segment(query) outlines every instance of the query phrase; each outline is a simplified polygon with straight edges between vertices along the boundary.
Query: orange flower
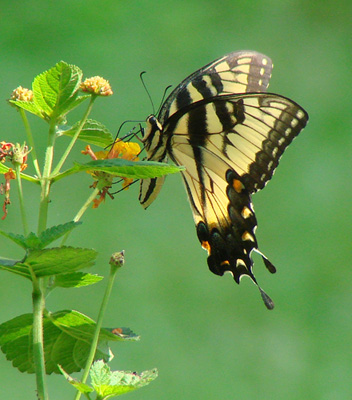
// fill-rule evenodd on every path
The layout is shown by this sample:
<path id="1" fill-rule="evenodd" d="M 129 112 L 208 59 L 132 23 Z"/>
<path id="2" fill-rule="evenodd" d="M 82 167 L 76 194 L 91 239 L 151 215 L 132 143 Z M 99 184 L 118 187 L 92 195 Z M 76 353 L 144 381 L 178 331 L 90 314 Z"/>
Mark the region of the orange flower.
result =
<path id="1" fill-rule="evenodd" d="M 88 155 L 90 155 L 93 160 L 101 160 L 106 159 L 121 158 L 126 160 L 137 161 L 139 160 L 138 156 L 141 151 L 140 147 L 138 143 L 124 142 L 119 139 L 111 146 L 110 150 L 99 151 L 94 153 L 89 145 L 88 145 L 82 153 Z M 106 185 L 100 192 L 98 198 L 93 201 L 93 208 L 97 208 L 105 199 L 106 195 L 108 195 L 112 198 L 114 197 L 108 192 L 112 185 Z M 101 178 L 103 173 L 106 180 L 109 175 L 105 172 L 93 171 L 87 171 L 96 179 Z M 129 185 L 133 182 L 133 178 L 128 178 L 122 177 L 123 182 L 122 185 L 123 189 L 128 189 Z M 111 175 L 111 183 L 113 178 Z M 94 188 L 97 185 L 93 184 Z"/>
<path id="2" fill-rule="evenodd" d="M 0 142 L 0 162 L 10 161 L 14 165 L 17 167 L 19 165 L 21 172 L 27 168 L 27 164 L 26 163 L 29 151 L 25 143 L 21 146 L 21 145 L 17 143 L 15 144 L 2 141 L 4 142 Z M 16 174 L 10 167 L 7 172 L 4 173 L 5 181 L 5 185 L 1 184 L 1 190 L 5 195 L 5 199 L 3 205 L 3 210 L 4 214 L 2 219 L 5 219 L 7 215 L 7 207 L 10 203 L 10 179 L 16 179 Z"/>

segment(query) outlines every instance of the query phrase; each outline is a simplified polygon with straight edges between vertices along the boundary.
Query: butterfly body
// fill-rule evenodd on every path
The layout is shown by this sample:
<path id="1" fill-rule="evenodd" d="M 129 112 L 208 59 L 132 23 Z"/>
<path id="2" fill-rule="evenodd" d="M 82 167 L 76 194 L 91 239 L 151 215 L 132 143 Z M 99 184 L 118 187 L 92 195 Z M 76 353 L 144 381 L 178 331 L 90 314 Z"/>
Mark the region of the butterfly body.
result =
<path id="1" fill-rule="evenodd" d="M 262 188 L 270 180 L 284 150 L 305 126 L 308 119 L 307 113 L 293 101 L 275 94 L 265 93 L 271 76 L 272 63 L 269 58 L 259 53 L 247 51 L 232 53 L 213 62 L 192 74 L 173 90 L 163 105 L 157 117 L 152 115 L 147 118 L 147 126 L 143 139 L 149 160 L 165 162 L 170 158 L 174 163 L 187 167 L 182 174 L 195 221 L 198 238 L 203 248 L 208 251 L 208 265 L 213 274 L 222 275 L 229 270 L 238 284 L 244 274 L 257 283 L 252 271 L 253 263 L 251 256 L 253 250 L 260 254 L 270 272 L 275 272 L 275 268 L 259 250 L 255 232 L 257 224 L 250 195 Z M 140 202 L 146 208 L 154 201 L 164 182 L 164 178 L 141 180 Z M 273 308 L 273 304 L 269 297 L 260 289 L 267 308 Z"/>

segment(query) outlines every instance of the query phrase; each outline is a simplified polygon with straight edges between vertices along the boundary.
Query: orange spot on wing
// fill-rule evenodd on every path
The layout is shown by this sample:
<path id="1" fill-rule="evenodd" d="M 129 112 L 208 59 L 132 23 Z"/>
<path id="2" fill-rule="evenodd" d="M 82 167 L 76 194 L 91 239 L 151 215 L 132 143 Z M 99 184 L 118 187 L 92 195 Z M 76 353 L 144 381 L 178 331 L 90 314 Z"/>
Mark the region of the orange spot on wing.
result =
<path id="1" fill-rule="evenodd" d="M 207 249 L 207 251 L 210 256 L 211 250 L 211 249 L 210 245 L 208 241 L 203 241 L 202 240 L 201 245 L 206 251 Z"/>
<path id="2" fill-rule="evenodd" d="M 244 188 L 244 186 L 240 180 L 234 179 L 233 182 L 233 187 L 237 193 L 241 193 Z"/>
<path id="3" fill-rule="evenodd" d="M 222 264 L 219 265 L 223 266 L 230 265 L 230 262 L 227 260 L 226 260 L 220 263 Z"/>

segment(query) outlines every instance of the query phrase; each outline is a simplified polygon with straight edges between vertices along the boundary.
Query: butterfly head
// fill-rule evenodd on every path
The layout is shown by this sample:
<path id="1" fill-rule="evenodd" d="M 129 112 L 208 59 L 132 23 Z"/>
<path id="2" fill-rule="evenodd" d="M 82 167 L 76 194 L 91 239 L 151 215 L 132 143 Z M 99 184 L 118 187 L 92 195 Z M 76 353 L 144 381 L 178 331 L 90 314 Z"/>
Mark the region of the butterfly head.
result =
<path id="1" fill-rule="evenodd" d="M 160 157 L 160 153 L 164 153 L 165 151 L 164 147 L 161 145 L 163 140 L 162 136 L 163 128 L 161 124 L 153 113 L 147 117 L 146 122 L 146 127 L 143 131 L 143 136 L 142 140 L 145 145 L 145 149 L 147 153 L 148 160 L 154 160 L 159 161 Z"/>

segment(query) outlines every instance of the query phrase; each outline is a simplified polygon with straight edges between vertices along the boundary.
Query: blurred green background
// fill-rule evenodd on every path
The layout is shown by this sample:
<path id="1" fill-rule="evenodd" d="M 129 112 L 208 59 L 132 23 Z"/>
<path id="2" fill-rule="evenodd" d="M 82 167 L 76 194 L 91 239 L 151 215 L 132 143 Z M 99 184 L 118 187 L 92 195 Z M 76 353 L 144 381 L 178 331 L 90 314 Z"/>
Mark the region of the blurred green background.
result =
<path id="1" fill-rule="evenodd" d="M 229 275 L 219 278 L 208 271 L 205 252 L 200 247 L 180 176 L 169 176 L 156 202 L 146 212 L 139 206 L 137 185 L 84 216 L 84 225 L 72 233 L 70 245 L 96 248 L 101 253 L 94 272 L 107 275 L 106 262 L 113 251 L 125 249 L 126 264 L 119 274 L 104 326 L 129 326 L 143 337 L 139 343 L 114 344 L 111 368 L 138 371 L 158 367 L 160 376 L 150 386 L 127 395 L 131 399 L 286 399 L 352 399 L 351 310 L 352 302 L 351 241 L 348 237 L 352 221 L 350 206 L 352 191 L 350 179 L 352 149 L 351 84 L 352 47 L 351 42 L 352 1 L 234 0 L 122 1 L 62 0 L 58 2 L 2 0 L 0 15 L 1 71 L 0 116 L 2 123 L 1 141 L 22 141 L 24 132 L 19 116 L 5 101 L 17 85 L 30 87 L 33 77 L 62 60 L 82 67 L 85 76 L 100 75 L 111 81 L 115 96 L 97 102 L 92 117 L 105 123 L 113 133 L 126 119 L 143 119 L 153 110 L 139 79 L 139 72 L 147 70 L 146 83 L 156 106 L 160 101 L 164 88 L 170 84 L 176 85 L 189 74 L 214 59 L 234 50 L 251 49 L 266 53 L 275 63 L 270 91 L 292 98 L 308 111 L 310 118 L 308 126 L 288 150 L 268 188 L 253 197 L 259 224 L 257 237 L 262 250 L 278 268 L 278 274 L 270 276 L 260 259 L 256 259 L 255 272 L 259 282 L 277 304 L 274 312 L 266 310 L 254 285 L 245 278 L 238 287 Z M 83 175 L 58 182 L 53 189 L 49 225 L 70 221 L 89 194 L 90 177 Z M 1 272 L 1 322 L 31 311 L 31 288 L 28 281 Z M 78 309 L 95 319 L 104 288 L 104 282 L 81 290 L 57 290 L 48 299 L 48 308 L 53 311 L 69 308 Z M 36 399 L 34 375 L 21 374 L 0 354 L 0 399 Z M 51 400 L 73 398 L 74 391 L 59 375 L 48 378 Z M 21 232 L 15 189 L 8 217 L 1 224 L 1 230 Z M 31 227 L 35 231 L 38 191 L 26 185 L 25 190 L 30 212 Z M 46 124 L 30 117 L 42 157 L 46 141 Z M 5 239 L 1 239 L 0 250 L 4 257 L 21 257 L 23 253 Z M 69 118 L 71 123 L 83 113 L 81 109 Z M 74 158 L 84 159 L 77 148 Z"/>

